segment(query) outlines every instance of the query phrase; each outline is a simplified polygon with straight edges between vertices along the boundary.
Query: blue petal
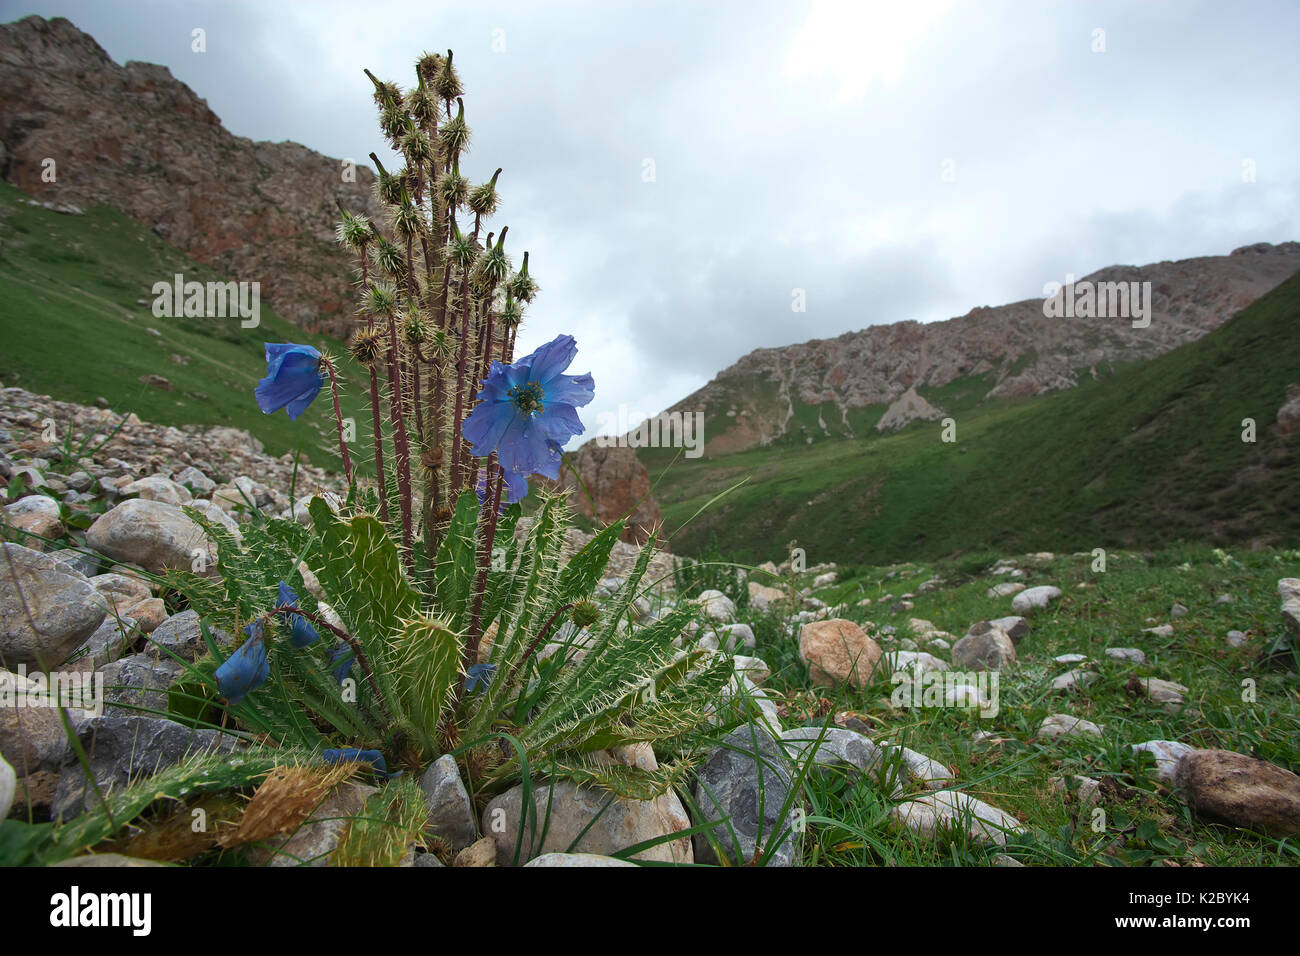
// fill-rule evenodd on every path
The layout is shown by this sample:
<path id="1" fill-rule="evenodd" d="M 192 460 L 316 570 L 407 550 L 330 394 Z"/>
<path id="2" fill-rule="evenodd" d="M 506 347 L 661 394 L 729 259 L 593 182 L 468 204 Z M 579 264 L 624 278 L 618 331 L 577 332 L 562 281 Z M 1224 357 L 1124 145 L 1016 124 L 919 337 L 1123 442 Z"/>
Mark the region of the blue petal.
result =
<path id="1" fill-rule="evenodd" d="M 269 665 L 264 639 L 263 621 L 259 617 L 243 629 L 249 638 L 215 672 L 220 691 L 231 705 L 237 705 L 249 693 L 263 684 L 269 675 Z"/>
<path id="2" fill-rule="evenodd" d="M 354 659 L 352 648 L 345 643 L 337 646 L 331 653 L 329 663 L 332 668 L 332 673 L 337 683 L 341 685 L 348 676 Z"/>
<path id="3" fill-rule="evenodd" d="M 259 381 L 254 393 L 260 409 L 267 415 L 286 407 L 291 419 L 296 419 L 316 397 L 323 384 L 319 366 L 320 353 L 311 346 L 266 343 L 267 376 Z"/>
<path id="4" fill-rule="evenodd" d="M 576 341 L 571 335 L 561 334 L 550 342 L 540 347 L 524 360 L 531 365 L 530 381 L 538 382 L 544 385 L 565 370 L 570 365 L 577 353 Z"/>
<path id="5" fill-rule="evenodd" d="M 379 750 L 363 750 L 356 748 L 340 748 L 338 749 L 327 749 L 322 752 L 322 759 L 328 764 L 335 764 L 349 762 L 358 762 L 369 763 L 377 771 L 386 774 L 387 770 L 385 758 Z"/>
<path id="6" fill-rule="evenodd" d="M 506 471 L 504 475 L 507 488 L 507 493 L 504 500 L 509 503 L 519 501 L 527 496 L 529 489 L 528 483 L 523 475 L 516 472 Z"/>
<path id="7" fill-rule="evenodd" d="M 544 401 L 547 407 L 554 403 L 560 403 L 576 406 L 584 406 L 594 398 L 594 379 L 589 373 L 577 376 L 558 375 L 544 386 Z"/>
<path id="8" fill-rule="evenodd" d="M 546 409 L 540 420 L 548 437 L 562 447 L 575 435 L 581 434 L 586 430 L 572 405 L 561 403 L 547 405 Z"/>

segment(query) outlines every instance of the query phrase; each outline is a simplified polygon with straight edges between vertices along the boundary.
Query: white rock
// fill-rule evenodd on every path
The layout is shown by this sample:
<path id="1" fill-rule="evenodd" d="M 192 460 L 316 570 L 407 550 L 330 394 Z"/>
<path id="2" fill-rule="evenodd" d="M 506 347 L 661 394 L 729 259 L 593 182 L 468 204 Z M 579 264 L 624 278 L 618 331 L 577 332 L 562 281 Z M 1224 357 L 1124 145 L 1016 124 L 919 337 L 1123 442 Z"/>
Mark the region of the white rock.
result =
<path id="1" fill-rule="evenodd" d="M 1004 846 L 1010 836 L 1025 832 L 1023 825 L 1010 814 L 959 791 L 941 790 L 898 805 L 891 813 L 891 818 L 914 832 L 928 837 L 939 831 L 965 827 L 971 838 Z"/>
<path id="2" fill-rule="evenodd" d="M 1065 736 L 1075 736 L 1084 735 L 1101 736 L 1104 729 L 1102 726 L 1083 719 L 1061 714 L 1053 714 L 1045 718 L 1039 728 L 1038 737 L 1051 738 Z"/>
<path id="3" fill-rule="evenodd" d="M 1056 663 L 1063 664 L 1073 664 L 1086 662 L 1090 659 L 1085 655 L 1077 653 L 1067 653 L 1052 658 Z"/>
<path id="4" fill-rule="evenodd" d="M 1134 754 L 1145 752 L 1152 754 L 1156 762 L 1156 773 L 1158 778 L 1167 785 L 1173 786 L 1175 769 L 1181 758 L 1198 749 L 1180 742 L 1165 740 L 1152 740 L 1133 745 L 1131 749 Z"/>
<path id="5" fill-rule="evenodd" d="M 1248 634 L 1239 630 L 1230 630 L 1226 636 L 1227 643 L 1233 647 L 1239 647 L 1245 644 L 1248 640 Z"/>
<path id="6" fill-rule="evenodd" d="M 141 499 L 159 501 L 178 506 L 189 503 L 193 496 L 189 489 L 162 475 L 150 475 L 134 481 L 119 489 L 120 493 L 125 496 L 135 495 Z"/>
<path id="7" fill-rule="evenodd" d="M 813 588 L 820 588 L 827 587 L 834 584 L 838 579 L 838 572 L 830 571 L 815 577 L 813 583 Z"/>
<path id="8" fill-rule="evenodd" d="M 734 619 L 736 612 L 735 604 L 722 592 L 715 590 L 705 590 L 692 602 L 701 606 L 707 616 L 716 620 L 725 620 Z"/>
<path id="9" fill-rule="evenodd" d="M 989 588 L 986 592 L 986 597 L 995 599 L 998 598 L 1010 597 L 1024 590 L 1027 586 L 1020 582 L 1003 582 Z"/>
<path id="10" fill-rule="evenodd" d="M 1056 586 L 1039 586 L 1029 588 L 1015 596 L 1012 601 L 1012 610 L 1017 614 L 1021 615 L 1045 609 L 1052 603 L 1062 598 L 1062 591 Z"/>
<path id="11" fill-rule="evenodd" d="M 16 790 L 16 772 L 4 758 L 0 755 L 0 822 L 7 817 L 12 805 Z"/>
<path id="12" fill-rule="evenodd" d="M 1172 625 L 1165 624 L 1149 628 L 1143 629 L 1145 633 L 1149 633 L 1155 636 L 1163 638 L 1172 637 L 1174 634 L 1174 629 Z"/>
<path id="13" fill-rule="evenodd" d="M 1112 647 L 1105 650 L 1106 656 L 1116 660 L 1128 661 L 1139 664 L 1146 663 L 1146 657 L 1144 652 L 1136 648 Z"/>
<path id="14" fill-rule="evenodd" d="M 1089 671 L 1077 669 L 1073 669 L 1054 678 L 1051 684 L 1051 690 L 1071 690 L 1083 688 L 1097 679 L 1097 675 Z"/>

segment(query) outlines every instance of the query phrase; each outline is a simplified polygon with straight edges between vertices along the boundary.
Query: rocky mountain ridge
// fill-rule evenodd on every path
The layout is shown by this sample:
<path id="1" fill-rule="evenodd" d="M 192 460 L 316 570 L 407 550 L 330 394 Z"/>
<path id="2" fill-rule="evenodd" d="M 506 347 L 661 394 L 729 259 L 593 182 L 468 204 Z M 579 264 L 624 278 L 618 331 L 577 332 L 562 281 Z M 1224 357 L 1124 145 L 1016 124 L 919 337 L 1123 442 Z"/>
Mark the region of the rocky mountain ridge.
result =
<path id="1" fill-rule="evenodd" d="M 65 19 L 30 16 L 0 27 L 0 176 L 39 200 L 69 206 L 107 205 L 129 215 L 193 258 L 237 281 L 259 281 L 263 300 L 296 325 L 309 330 L 343 334 L 351 311 L 350 261 L 333 240 L 338 201 L 357 213 L 377 214 L 371 169 L 357 165 L 354 182 L 344 181 L 342 163 L 293 142 L 257 142 L 231 134 L 204 100 L 163 66 L 132 61 L 120 67 L 95 40 Z"/>
<path id="2" fill-rule="evenodd" d="M 1083 375 L 1103 376 L 1111 366 L 1150 359 L 1202 337 L 1300 269 L 1300 243 L 1261 243 L 1237 249 L 1229 255 L 1160 262 L 1144 266 L 1110 266 L 1080 278 L 1076 283 L 1151 282 L 1151 321 L 1141 329 L 1129 318 L 1048 318 L 1040 298 L 995 307 L 979 306 L 961 317 L 925 324 L 914 321 L 872 326 L 838 337 L 752 351 L 668 411 L 704 411 L 708 428 L 706 452 L 711 455 L 765 445 L 803 429 L 809 435 L 855 435 L 877 426 L 893 430 L 919 417 L 934 417 L 932 405 L 943 408 L 943 399 L 923 394 L 970 378 L 979 399 L 1032 396 L 1075 386 Z M 799 407 L 815 409 L 801 423 Z"/>

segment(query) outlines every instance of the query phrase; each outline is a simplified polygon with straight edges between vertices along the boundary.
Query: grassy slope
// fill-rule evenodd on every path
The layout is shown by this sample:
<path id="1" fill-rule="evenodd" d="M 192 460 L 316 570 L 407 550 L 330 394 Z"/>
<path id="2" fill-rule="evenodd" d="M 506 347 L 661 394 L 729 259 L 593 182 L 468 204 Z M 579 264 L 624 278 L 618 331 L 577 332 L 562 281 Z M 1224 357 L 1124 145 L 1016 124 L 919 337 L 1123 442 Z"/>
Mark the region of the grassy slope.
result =
<path id="1" fill-rule="evenodd" d="M 1001 674 L 998 715 L 988 718 L 958 709 L 898 710 L 889 703 L 893 686 L 886 671 L 862 692 L 812 687 L 791 631 L 780 614 L 748 614 L 757 637 L 755 653 L 773 668 L 765 686 L 775 695 L 788 725 L 817 722 L 846 710 L 867 724 L 875 737 L 899 742 L 952 768 L 958 788 L 1013 814 L 1031 830 L 1007 851 L 1027 864 L 1147 864 L 1165 860 L 1216 865 L 1300 864 L 1295 843 L 1195 821 L 1129 747 L 1146 740 L 1164 739 L 1252 754 L 1293 770 L 1300 769 L 1300 690 L 1291 656 L 1274 666 L 1264 663 L 1265 652 L 1283 635 L 1276 580 L 1300 573 L 1300 552 L 1270 550 L 1217 554 L 1202 546 L 1175 546 L 1146 559 L 1133 553 L 1111 552 L 1105 572 L 1094 572 L 1088 553 L 1026 564 L 1029 585 L 1056 583 L 1066 594 L 1052 609 L 1031 619 L 1031 631 L 1018 647 L 1018 661 Z M 888 567 L 842 567 L 836 585 L 816 592 L 823 599 L 847 604 L 843 616 L 859 622 L 895 626 L 899 637 L 908 636 L 907 620 L 918 616 L 959 638 L 974 621 L 1010 613 L 1011 598 L 989 598 L 986 590 L 1008 579 L 976 571 L 973 559 Z M 810 828 L 809 853 L 826 865 L 930 865 L 986 863 L 997 849 L 962 838 L 922 839 L 889 824 L 891 806 L 878 783 L 845 773 L 813 781 L 809 816 L 836 820 Z M 1091 811 L 1051 787 L 1049 778 L 1077 774 L 1103 781 L 1105 828 L 1095 831 Z M 1173 713 L 1127 689 L 1133 676 L 1174 680 L 1190 688 L 1185 707 Z M 1064 653 L 1082 653 L 1096 662 L 1097 680 L 1082 690 L 1052 692 L 1050 680 L 1069 669 L 1052 658 Z M 1036 731 L 1047 714 L 1080 716 L 1105 727 L 1098 737 L 1039 739 Z M 949 584 L 916 597 L 914 610 L 895 610 L 893 599 L 937 573 Z M 1148 659 L 1140 665 L 1105 657 L 1107 647 L 1138 647 Z M 1224 634 L 1233 628 L 1250 634 L 1239 649 L 1227 645 Z M 1161 638 L 1143 631 L 1154 624 L 1173 623 L 1174 636 Z M 1242 699 L 1245 678 L 1254 680 L 1256 700 Z M 1170 620 L 1173 602 L 1189 607 L 1188 616 Z M 980 730 L 995 736 L 983 744 L 973 739 Z M 864 609 L 855 605 L 865 596 L 874 602 Z"/>
<path id="2" fill-rule="evenodd" d="M 187 280 L 209 281 L 226 278 L 192 261 L 135 222 L 107 208 L 91 208 L 82 216 L 63 215 L 27 204 L 24 192 L 0 183 L 0 376 L 4 383 L 86 405 L 103 396 L 117 412 L 134 412 L 143 419 L 164 424 L 227 425 L 247 429 L 262 440 L 268 452 L 278 455 L 301 447 L 314 464 L 341 471 L 328 391 L 295 423 L 284 414 L 262 415 L 253 398 L 253 387 L 265 371 L 262 343 L 290 341 L 308 343 L 339 356 L 346 386 L 341 397 L 345 415 L 356 417 L 359 442 L 369 430 L 361 376 L 337 341 L 300 331 L 262 304 L 260 327 L 243 329 L 238 319 L 157 318 L 152 313 L 152 285 L 182 272 Z M 176 386 L 170 391 L 141 384 L 139 376 L 161 374 Z M 365 463 L 370 453 L 367 446 L 354 446 L 353 457 Z M 185 365 L 173 363 L 172 354 L 189 360 Z"/>
<path id="3" fill-rule="evenodd" d="M 1019 402 L 995 402 L 955 413 L 958 442 L 942 443 L 939 423 L 918 423 L 895 435 L 820 442 L 798 448 L 776 446 L 672 464 L 655 490 L 672 533 L 712 497 L 741 478 L 749 481 L 674 535 L 673 550 L 690 554 L 716 529 L 725 551 L 748 560 L 780 559 L 788 541 L 796 538 L 812 560 L 883 562 L 991 548 L 1008 551 L 1117 545 L 1146 547 L 1181 539 L 1231 541 L 1263 537 L 1278 543 L 1300 541 L 1300 442 L 1279 438 L 1273 424 L 1289 383 L 1300 381 L 1300 340 L 1293 332 L 1300 310 L 1300 277 L 1294 277 L 1207 337 L 1152 361 L 1060 394 Z M 673 457 L 665 450 L 643 450 L 654 481 Z M 1241 442 L 1242 418 L 1257 422 L 1258 442 Z"/>

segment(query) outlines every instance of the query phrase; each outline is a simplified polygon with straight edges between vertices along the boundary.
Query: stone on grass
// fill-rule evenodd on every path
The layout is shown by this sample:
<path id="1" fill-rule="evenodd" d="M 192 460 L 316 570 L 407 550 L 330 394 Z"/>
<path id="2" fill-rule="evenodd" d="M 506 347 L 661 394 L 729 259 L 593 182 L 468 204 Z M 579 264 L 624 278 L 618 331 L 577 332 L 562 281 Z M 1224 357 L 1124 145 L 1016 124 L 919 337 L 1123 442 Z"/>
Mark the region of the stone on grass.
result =
<path id="1" fill-rule="evenodd" d="M 805 624 L 800 629 L 799 652 L 801 660 L 808 665 L 813 683 L 822 686 L 837 686 L 847 681 L 859 688 L 866 686 L 871 680 L 882 653 L 880 646 L 854 622 L 842 619 L 834 618 Z"/>
<path id="2" fill-rule="evenodd" d="M 1142 664 L 1146 662 L 1146 656 L 1143 651 L 1137 648 L 1117 647 L 1112 647 L 1105 650 L 1106 656 L 1113 659 L 1135 663 Z"/>
<path id="3" fill-rule="evenodd" d="M 1045 718 L 1039 727 L 1037 735 L 1041 738 L 1051 738 L 1063 736 L 1101 736 L 1104 728 L 1102 726 L 1080 718 L 1061 714 L 1053 714 Z"/>
<path id="4" fill-rule="evenodd" d="M 1000 628 L 990 622 L 980 622 L 972 626 L 965 636 L 952 647 L 951 654 L 954 667 L 976 670 L 1000 670 L 1016 662 L 1016 651 L 1012 639 Z"/>
<path id="5" fill-rule="evenodd" d="M 1001 810 L 960 791 L 940 790 L 900 804 L 891 811 L 891 819 L 922 836 L 934 836 L 945 831 L 964 831 L 972 840 L 1003 846 L 1011 836 L 1025 832 L 1025 827 L 1014 817 Z"/>
<path id="6" fill-rule="evenodd" d="M 736 614 L 736 608 L 734 602 L 722 592 L 715 590 L 705 590 L 693 601 L 702 608 L 707 617 L 717 620 L 733 620 Z"/>
<path id="7" fill-rule="evenodd" d="M 1155 769 L 1157 777 L 1167 785 L 1172 786 L 1177 765 L 1184 756 L 1194 752 L 1196 748 L 1181 742 L 1166 740 L 1153 740 L 1133 745 L 1130 749 L 1134 755 L 1144 752 L 1151 754 L 1155 760 Z"/>
<path id="8" fill-rule="evenodd" d="M 728 818 L 726 823 L 718 822 L 711 831 L 723 854 L 734 863 L 747 864 L 762 852 L 767 865 L 790 866 L 795 864 L 797 852 L 794 829 L 793 807 L 782 817 L 780 812 L 790 794 L 792 776 L 788 757 L 762 729 L 742 726 L 729 734 L 699 769 L 693 796 L 703 816 L 696 825 Z M 703 863 L 717 863 L 717 855 L 704 832 L 694 835 L 695 859 Z"/>
<path id="9" fill-rule="evenodd" d="M 1029 632 L 1028 620 L 1022 616 L 1006 616 L 992 619 L 990 623 L 1002 629 L 1012 640 L 1014 644 L 1019 645 L 1022 640 Z"/>
<path id="10" fill-rule="evenodd" d="M 1062 592 L 1057 586 L 1036 586 L 1016 594 L 1012 601 L 1012 610 L 1017 614 L 1022 615 L 1047 609 L 1054 602 L 1061 598 Z"/>
<path id="11" fill-rule="evenodd" d="M 1300 836 L 1300 776 L 1266 761 L 1224 750 L 1200 750 L 1184 756 L 1178 763 L 1175 773 L 1175 785 L 1182 790 L 1189 806 L 1197 816 L 1205 820 L 1256 831 L 1278 838 Z"/>
<path id="12" fill-rule="evenodd" d="M 637 868 L 637 864 L 627 861 L 608 856 L 588 853 L 563 853 L 557 852 L 544 854 L 529 861 L 524 866 L 529 867 L 573 868 L 578 867 L 628 867 Z"/>

